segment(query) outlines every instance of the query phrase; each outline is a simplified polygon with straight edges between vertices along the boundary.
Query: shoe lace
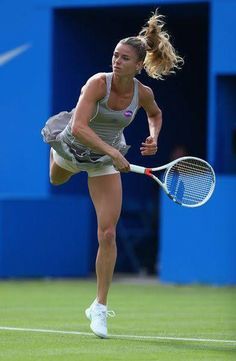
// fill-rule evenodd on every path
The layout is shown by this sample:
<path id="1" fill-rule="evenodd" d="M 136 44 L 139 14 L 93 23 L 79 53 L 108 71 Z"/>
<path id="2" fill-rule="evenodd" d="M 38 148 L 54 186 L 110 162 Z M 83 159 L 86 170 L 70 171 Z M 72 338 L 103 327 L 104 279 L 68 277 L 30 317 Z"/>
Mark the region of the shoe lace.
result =
<path id="1" fill-rule="evenodd" d="M 106 321 L 107 317 L 111 317 L 111 318 L 116 316 L 115 312 L 112 310 L 102 311 L 104 310 L 96 310 L 96 317 L 98 317 L 99 318 L 101 323 L 105 325 L 106 325 Z"/>
<path id="2" fill-rule="evenodd" d="M 107 310 L 106 312 L 106 316 L 109 317 L 113 318 L 114 316 L 115 318 L 116 314 L 113 310 Z"/>

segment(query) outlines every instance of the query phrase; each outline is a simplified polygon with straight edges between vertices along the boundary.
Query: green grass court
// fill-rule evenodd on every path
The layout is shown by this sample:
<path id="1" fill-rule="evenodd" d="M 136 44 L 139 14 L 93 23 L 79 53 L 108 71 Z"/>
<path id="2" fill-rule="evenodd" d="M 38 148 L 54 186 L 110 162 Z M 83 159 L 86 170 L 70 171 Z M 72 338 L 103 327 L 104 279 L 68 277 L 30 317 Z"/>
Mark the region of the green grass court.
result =
<path id="1" fill-rule="evenodd" d="M 195 286 L 171 286 L 149 283 L 138 283 L 115 281 L 111 289 L 109 305 L 116 313 L 116 317 L 108 320 L 110 339 L 106 340 L 99 339 L 90 332 L 89 323 L 84 315 L 84 310 L 94 298 L 96 286 L 94 281 L 73 280 L 43 281 L 0 281 L 0 361 L 45 361 L 49 360 L 66 361 L 82 360 L 111 361 L 119 360 L 134 361 L 174 361 L 212 360 L 219 361 L 236 360 L 236 289 L 228 287 L 223 288 Z M 47 332 L 47 330 L 64 331 L 73 333 Z M 3 327 L 17 328 L 14 330 L 7 330 Z M 15 330 L 21 327 L 25 330 Z M 73 332 L 82 332 L 74 335 Z M 197 338 L 205 340 L 192 340 Z"/>

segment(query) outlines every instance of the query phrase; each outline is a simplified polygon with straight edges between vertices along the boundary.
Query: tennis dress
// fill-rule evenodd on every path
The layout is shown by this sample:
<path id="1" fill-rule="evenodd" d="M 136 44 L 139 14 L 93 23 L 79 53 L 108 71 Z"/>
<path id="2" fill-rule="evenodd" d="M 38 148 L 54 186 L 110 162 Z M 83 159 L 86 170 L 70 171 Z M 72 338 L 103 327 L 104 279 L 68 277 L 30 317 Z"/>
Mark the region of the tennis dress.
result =
<path id="1" fill-rule="evenodd" d="M 112 160 L 110 156 L 96 153 L 95 151 L 82 144 L 77 138 L 73 136 L 71 131 L 73 118 L 75 110 L 73 108 L 71 112 L 62 112 L 49 118 L 41 132 L 43 136 L 44 141 L 49 144 L 58 154 L 61 157 L 72 162 L 80 168 L 83 167 L 83 170 L 87 170 L 90 165 L 95 166 L 107 165 L 112 164 Z M 138 87 L 138 80 L 134 78 L 134 90 L 133 97 L 130 104 L 126 109 L 117 111 L 113 110 L 108 107 L 108 101 L 110 93 L 113 73 L 106 73 L 106 82 L 107 90 L 104 98 L 97 102 L 95 113 L 89 123 L 89 127 L 105 142 L 117 149 L 124 155 L 126 154 L 130 146 L 127 146 L 123 133 L 124 128 L 130 124 L 134 118 L 139 106 Z"/>

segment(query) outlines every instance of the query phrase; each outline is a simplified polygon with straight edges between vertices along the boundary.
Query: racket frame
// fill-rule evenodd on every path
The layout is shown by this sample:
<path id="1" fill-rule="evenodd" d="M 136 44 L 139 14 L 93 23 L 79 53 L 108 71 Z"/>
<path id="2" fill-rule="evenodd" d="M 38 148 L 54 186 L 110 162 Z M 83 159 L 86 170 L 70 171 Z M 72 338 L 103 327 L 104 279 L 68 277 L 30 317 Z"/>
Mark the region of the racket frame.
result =
<path id="1" fill-rule="evenodd" d="M 215 173 L 211 165 L 206 161 L 200 158 L 196 157 L 188 156 L 184 156 L 186 157 L 181 157 L 162 166 L 158 167 L 150 168 L 146 168 L 142 166 L 138 166 L 133 164 L 130 164 L 130 171 L 141 174 L 144 174 L 150 177 L 156 181 L 162 188 L 170 199 L 174 201 L 176 203 L 186 207 L 192 208 L 200 206 L 207 202 L 211 196 L 214 190 L 216 181 Z M 168 174 L 173 166 L 181 161 L 186 160 L 190 160 L 190 159 L 203 162 L 204 163 L 208 166 L 212 173 L 213 179 L 213 185 L 209 191 L 208 195 L 200 202 L 196 204 L 190 204 L 192 205 L 184 204 L 183 204 L 175 199 L 175 197 L 170 194 L 167 187 L 165 182 L 168 175 Z M 164 182 L 163 182 L 156 176 L 151 172 L 161 171 L 163 170 L 167 170 L 166 171 L 164 175 Z"/>

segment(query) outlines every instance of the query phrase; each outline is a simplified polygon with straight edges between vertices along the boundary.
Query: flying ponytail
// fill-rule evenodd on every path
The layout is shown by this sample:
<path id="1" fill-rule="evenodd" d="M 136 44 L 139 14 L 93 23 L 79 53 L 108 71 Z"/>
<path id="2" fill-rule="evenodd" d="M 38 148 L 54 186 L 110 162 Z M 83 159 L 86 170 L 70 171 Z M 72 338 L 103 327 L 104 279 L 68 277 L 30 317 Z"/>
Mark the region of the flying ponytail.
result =
<path id="1" fill-rule="evenodd" d="M 169 35 L 163 28 L 165 24 L 163 20 L 161 19 L 165 16 L 158 14 L 157 9 L 154 14 L 150 18 L 147 23 L 140 32 L 138 36 L 145 43 L 147 52 L 144 61 L 144 68 L 150 77 L 158 79 L 162 79 L 162 77 L 175 72 L 174 70 L 180 68 L 183 63 L 183 59 L 177 55 L 175 50 L 170 41 Z"/>
<path id="2" fill-rule="evenodd" d="M 170 41 L 169 35 L 163 28 L 165 24 L 163 20 L 163 15 L 158 14 L 158 10 L 157 9 L 150 18 L 147 23 L 140 32 L 137 37 L 132 37 L 121 40 L 121 43 L 133 46 L 136 50 L 138 55 L 139 60 L 143 61 L 144 68 L 148 75 L 153 78 L 158 79 L 163 79 L 163 77 L 175 72 L 175 69 L 180 69 L 184 62 L 184 61 L 176 52 Z"/>

